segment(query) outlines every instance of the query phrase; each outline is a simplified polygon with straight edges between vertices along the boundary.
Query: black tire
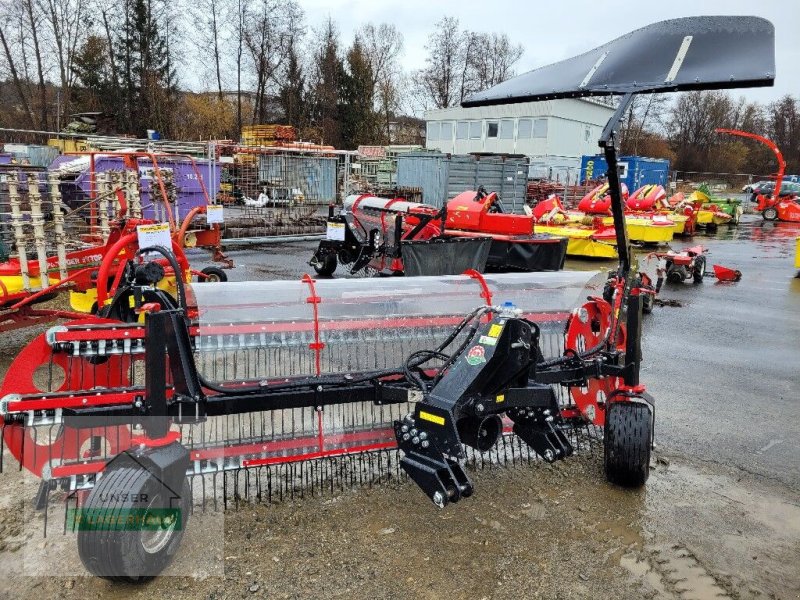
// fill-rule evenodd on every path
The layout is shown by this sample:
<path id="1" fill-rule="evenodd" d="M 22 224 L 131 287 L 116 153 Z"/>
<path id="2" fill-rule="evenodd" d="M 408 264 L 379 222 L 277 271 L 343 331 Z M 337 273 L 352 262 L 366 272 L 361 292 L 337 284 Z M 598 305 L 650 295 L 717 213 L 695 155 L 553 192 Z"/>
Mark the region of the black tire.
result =
<path id="1" fill-rule="evenodd" d="M 693 281 L 696 284 L 702 283 L 704 276 L 706 265 L 706 260 L 704 256 L 698 256 L 695 261 L 692 273 Z"/>
<path id="2" fill-rule="evenodd" d="M 165 513 L 150 513 L 151 509 L 177 508 L 180 522 L 174 521 L 167 526 L 159 529 L 143 529 L 121 530 L 106 523 L 94 525 L 89 529 L 78 529 L 78 552 L 83 565 L 93 575 L 113 581 L 139 583 L 152 579 L 168 566 L 177 552 L 188 523 L 191 506 L 191 494 L 188 479 L 184 478 L 179 496 L 145 468 L 125 466 L 104 473 L 81 508 L 80 516 L 95 521 L 102 519 L 108 520 L 133 515 L 165 517 Z"/>
<path id="3" fill-rule="evenodd" d="M 604 467 L 606 476 L 609 482 L 625 487 L 640 487 L 648 480 L 652 437 L 652 414 L 649 406 L 639 402 L 618 401 L 607 404 L 604 438 L 605 451 L 604 458 Z"/>
<path id="4" fill-rule="evenodd" d="M 225 282 L 228 280 L 226 272 L 222 269 L 214 266 L 210 266 L 202 269 L 201 272 L 207 277 L 203 278 L 199 278 L 199 282 Z"/>
<path id="5" fill-rule="evenodd" d="M 778 217 L 778 210 L 774 207 L 766 207 L 762 213 L 762 217 L 767 221 L 775 221 Z"/>
<path id="6" fill-rule="evenodd" d="M 320 258 L 314 266 L 316 273 L 321 276 L 331 276 L 335 271 L 337 267 L 337 256 L 333 253 L 329 253 Z"/>
<path id="7" fill-rule="evenodd" d="M 642 306 L 642 310 L 643 314 L 651 314 L 653 310 L 654 306 L 655 296 L 649 293 L 643 295 Z"/>

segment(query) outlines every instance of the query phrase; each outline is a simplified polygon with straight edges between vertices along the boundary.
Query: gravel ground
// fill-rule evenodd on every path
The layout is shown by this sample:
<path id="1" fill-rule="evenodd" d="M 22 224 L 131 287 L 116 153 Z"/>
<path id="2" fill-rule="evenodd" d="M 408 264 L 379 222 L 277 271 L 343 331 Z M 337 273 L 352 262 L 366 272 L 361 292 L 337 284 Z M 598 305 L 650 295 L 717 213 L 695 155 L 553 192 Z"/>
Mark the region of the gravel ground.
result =
<path id="1" fill-rule="evenodd" d="M 658 401 L 656 444 L 651 478 L 644 490 L 624 491 L 603 481 L 601 451 L 587 451 L 559 464 L 488 468 L 474 472 L 475 496 L 440 512 L 410 483 L 397 481 L 378 487 L 274 504 L 248 504 L 224 513 L 195 513 L 181 551 L 166 575 L 142 586 L 117 585 L 81 575 L 72 538 L 51 534 L 45 541 L 22 522 L 29 513 L 30 489 L 7 455 L 0 498 L 0 598 L 444 598 L 800 598 L 800 448 L 797 441 L 800 397 L 796 374 L 800 371 L 800 280 L 794 280 L 791 259 L 799 226 L 767 228 L 751 218 L 735 232 L 724 231 L 703 241 L 711 248 L 710 261 L 741 269 L 745 278 L 737 285 L 706 283 L 665 289 L 663 297 L 681 305 L 658 307 L 645 324 L 643 378 Z M 305 271 L 314 243 L 234 252 L 232 279 L 294 278 Z M 3 341 L 3 372 L 22 337 L 18 334 Z M 572 268 L 597 268 L 598 264 L 572 263 Z M 43 570 L 65 576 L 25 575 Z M 37 558 L 37 549 L 48 554 L 50 563 Z"/>

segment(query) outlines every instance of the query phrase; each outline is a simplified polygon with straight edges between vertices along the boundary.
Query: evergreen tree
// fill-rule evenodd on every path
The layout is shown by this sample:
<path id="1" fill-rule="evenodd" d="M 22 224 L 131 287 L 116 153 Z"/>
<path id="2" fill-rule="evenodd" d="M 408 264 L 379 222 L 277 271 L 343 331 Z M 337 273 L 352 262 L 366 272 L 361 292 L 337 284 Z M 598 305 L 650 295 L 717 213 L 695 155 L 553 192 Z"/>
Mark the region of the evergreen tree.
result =
<path id="1" fill-rule="evenodd" d="M 339 119 L 339 100 L 340 82 L 344 69 L 342 61 L 339 55 L 338 32 L 333 21 L 329 19 L 322 34 L 322 43 L 315 57 L 315 70 L 313 88 L 313 103 L 312 123 L 318 131 L 322 142 L 336 146 L 341 148 L 341 127 Z"/>
<path id="2" fill-rule="evenodd" d="M 374 97 L 375 89 L 372 83 L 374 79 L 370 65 L 361 43 L 357 37 L 347 53 L 347 69 L 343 72 L 340 82 L 339 107 L 338 111 L 340 116 L 342 144 L 345 149 L 353 149 L 362 144 L 373 144 L 378 136 L 378 117 L 374 110 Z"/>
<path id="3" fill-rule="evenodd" d="M 279 93 L 280 104 L 285 116 L 287 123 L 299 130 L 305 126 L 307 118 L 306 101 L 306 90 L 305 77 L 297 53 L 296 44 L 292 43 L 288 49 L 287 63 L 284 76 L 284 81 Z"/>
<path id="4" fill-rule="evenodd" d="M 117 42 L 118 61 L 121 66 L 122 110 L 120 121 L 126 130 L 142 136 L 149 127 L 169 134 L 171 120 L 170 113 L 174 107 L 176 90 L 176 77 L 171 62 L 168 40 L 163 31 L 168 31 L 168 22 L 161 28 L 158 17 L 165 17 L 166 13 L 159 0 L 134 0 L 126 4 L 123 27 Z"/>

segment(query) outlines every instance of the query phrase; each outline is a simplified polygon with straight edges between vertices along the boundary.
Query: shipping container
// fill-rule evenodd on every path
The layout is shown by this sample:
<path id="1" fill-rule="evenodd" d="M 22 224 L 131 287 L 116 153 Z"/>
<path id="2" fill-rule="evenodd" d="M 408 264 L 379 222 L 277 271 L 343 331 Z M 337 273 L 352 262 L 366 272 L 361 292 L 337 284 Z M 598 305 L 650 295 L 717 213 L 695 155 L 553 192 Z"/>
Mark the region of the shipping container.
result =
<path id="1" fill-rule="evenodd" d="M 440 208 L 450 199 L 467 190 L 475 190 L 482 185 L 488 192 L 497 192 L 505 212 L 520 213 L 525 202 L 526 187 L 529 162 L 527 157 L 488 155 L 450 155 L 433 152 L 412 152 L 399 155 L 397 169 L 397 187 L 414 187 L 422 189 L 422 202 Z"/>
<path id="2" fill-rule="evenodd" d="M 655 184 L 661 185 L 666 187 L 668 183 L 669 161 L 665 159 L 659 159 L 636 156 L 621 156 L 618 160 L 621 181 L 626 184 L 631 193 L 644 185 Z M 604 155 L 583 155 L 581 162 L 581 181 L 596 180 L 606 177 L 608 168 Z"/>

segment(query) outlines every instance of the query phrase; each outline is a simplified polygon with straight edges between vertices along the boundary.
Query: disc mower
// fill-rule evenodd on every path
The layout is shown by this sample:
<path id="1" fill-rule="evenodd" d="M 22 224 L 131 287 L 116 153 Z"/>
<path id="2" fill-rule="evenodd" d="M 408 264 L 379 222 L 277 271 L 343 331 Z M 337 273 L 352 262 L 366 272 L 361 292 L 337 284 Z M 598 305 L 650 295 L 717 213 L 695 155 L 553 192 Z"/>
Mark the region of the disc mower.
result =
<path id="1" fill-rule="evenodd" d="M 330 276 L 340 263 L 348 266 L 351 273 L 367 270 L 383 273 L 414 275 L 459 274 L 470 268 L 482 273 L 484 269 L 533 271 L 560 270 L 563 266 L 566 250 L 566 239 L 547 235 L 534 235 L 534 219 L 525 215 L 502 214 L 502 207 L 496 194 L 480 189 L 459 194 L 442 209 L 398 198 L 390 199 L 367 195 L 349 196 L 338 214 L 330 206 L 326 239 L 322 241 L 309 263 L 319 275 Z"/>
<path id="2" fill-rule="evenodd" d="M 640 378 L 642 293 L 639 275 L 631 265 L 613 134 L 636 93 L 772 84 L 774 30 L 768 21 L 751 17 L 701 17 L 663 22 L 637 31 L 576 58 L 528 73 L 466 99 L 465 107 L 612 93 L 624 95 L 600 140 L 607 162 L 619 264 L 608 284 L 594 273 L 562 272 L 396 278 L 279 281 L 192 285 L 178 279 L 175 295 L 158 287 L 164 271 L 139 253 L 123 269 L 116 295 L 102 315 L 52 328 L 25 348 L 13 363 L 0 389 L 4 444 L 21 466 L 42 479 L 37 502 L 45 506 L 54 489 L 62 489 L 74 503 L 77 526 L 78 554 L 89 573 L 114 580 L 141 581 L 159 574 L 177 553 L 195 495 L 205 492 L 245 499 L 250 485 L 257 485 L 259 499 L 313 485 L 340 487 L 345 479 L 374 480 L 373 471 L 397 473 L 397 464 L 437 507 L 468 499 L 478 487 L 464 467 L 468 457 L 557 460 L 569 457 L 595 425 L 603 428 L 605 474 L 610 483 L 640 487 L 648 478 L 654 427 L 654 405 Z M 119 515 L 156 519 L 156 531 L 115 528 Z M 143 248 L 162 257 L 176 273 L 181 268 L 168 248 Z"/>

